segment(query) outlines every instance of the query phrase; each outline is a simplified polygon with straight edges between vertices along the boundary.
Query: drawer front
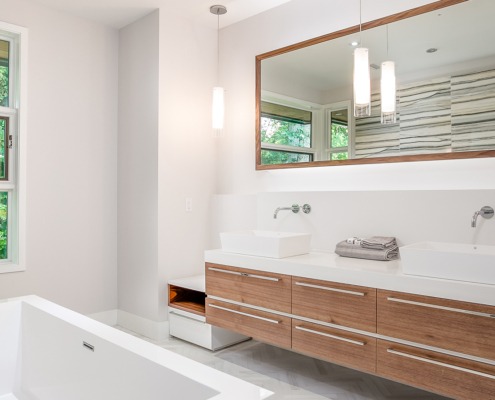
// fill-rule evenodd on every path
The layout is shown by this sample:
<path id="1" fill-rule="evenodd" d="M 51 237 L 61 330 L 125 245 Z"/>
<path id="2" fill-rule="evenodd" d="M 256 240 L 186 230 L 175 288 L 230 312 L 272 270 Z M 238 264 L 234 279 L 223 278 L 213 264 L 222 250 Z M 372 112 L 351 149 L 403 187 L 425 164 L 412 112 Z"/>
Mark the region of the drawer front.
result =
<path id="1" fill-rule="evenodd" d="M 266 308 L 287 313 L 291 313 L 291 276 L 246 269 L 216 264 L 206 263 L 206 293 L 210 296 L 215 296 L 239 302 Z"/>
<path id="2" fill-rule="evenodd" d="M 286 348 L 290 348 L 291 344 L 291 319 L 274 314 L 228 303 L 207 298 L 206 313 L 206 317 L 207 323 L 237 332 L 246 335 L 263 342 Z"/>
<path id="3" fill-rule="evenodd" d="M 204 322 L 199 321 L 195 318 L 176 313 L 173 311 L 169 311 L 169 333 L 170 335 L 187 341 L 206 348 L 211 349 L 211 325 Z"/>
<path id="4" fill-rule="evenodd" d="M 394 380 L 460 400 L 487 399 L 495 399 L 495 366 L 433 352 L 382 340 L 378 340 L 377 361 L 377 374 Z"/>
<path id="5" fill-rule="evenodd" d="M 292 277 L 292 314 L 304 317 L 371 332 L 376 332 L 376 289 L 365 287 L 297 277 Z"/>
<path id="6" fill-rule="evenodd" d="M 379 334 L 437 347 L 489 359 L 495 360 L 495 307 L 485 306 L 473 303 L 469 303 L 381 290 L 378 290 L 378 321 L 377 330 Z"/>
<path id="7" fill-rule="evenodd" d="M 292 350 L 342 365 L 368 372 L 375 373 L 376 361 L 376 339 L 370 337 L 315 324 L 293 319 L 292 322 Z"/>

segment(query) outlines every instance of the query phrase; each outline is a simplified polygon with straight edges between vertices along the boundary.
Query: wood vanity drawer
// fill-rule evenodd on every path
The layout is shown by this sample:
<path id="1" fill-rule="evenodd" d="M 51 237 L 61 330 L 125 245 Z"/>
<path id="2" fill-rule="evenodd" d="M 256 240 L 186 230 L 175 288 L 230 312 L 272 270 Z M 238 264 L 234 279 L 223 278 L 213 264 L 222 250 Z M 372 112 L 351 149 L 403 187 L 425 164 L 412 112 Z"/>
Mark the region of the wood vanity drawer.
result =
<path id="1" fill-rule="evenodd" d="M 288 313 L 291 313 L 291 276 L 221 265 L 209 263 L 206 263 L 206 293 L 210 296 L 215 296 L 235 301 Z"/>
<path id="2" fill-rule="evenodd" d="M 495 399 L 495 366 L 413 347 L 394 343 L 383 340 L 378 340 L 377 353 L 377 373 L 381 376 L 434 392 L 460 400 L 491 400 Z"/>
<path id="3" fill-rule="evenodd" d="M 246 335 L 263 342 L 286 348 L 291 348 L 291 319 L 267 312 L 257 310 L 247 307 L 241 306 L 207 298 L 206 307 L 206 322 L 212 325 L 224 328 Z"/>
<path id="4" fill-rule="evenodd" d="M 379 334 L 437 347 L 489 359 L 495 360 L 495 307 L 477 304 L 382 290 L 378 290 L 378 321 L 377 330 Z"/>
<path id="5" fill-rule="evenodd" d="M 371 332 L 376 332 L 376 289 L 372 288 L 304 278 L 298 277 L 292 277 L 292 313 L 295 315 Z"/>
<path id="6" fill-rule="evenodd" d="M 376 339 L 370 337 L 303 321 L 294 319 L 292 321 L 292 350 L 342 365 L 368 372 L 374 373 L 376 368 Z"/>

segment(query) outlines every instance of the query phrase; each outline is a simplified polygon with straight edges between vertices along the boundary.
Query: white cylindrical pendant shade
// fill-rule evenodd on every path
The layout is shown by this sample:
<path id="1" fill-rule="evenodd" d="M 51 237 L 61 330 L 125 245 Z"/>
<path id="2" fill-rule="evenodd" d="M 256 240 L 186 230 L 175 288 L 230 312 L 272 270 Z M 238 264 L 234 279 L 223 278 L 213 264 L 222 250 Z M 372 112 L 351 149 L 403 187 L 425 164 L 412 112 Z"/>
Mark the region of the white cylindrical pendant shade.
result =
<path id="1" fill-rule="evenodd" d="M 212 126 L 215 131 L 220 131 L 223 129 L 224 121 L 224 91 L 223 87 L 213 87 L 212 108 Z"/>
<path id="2" fill-rule="evenodd" d="M 396 123 L 396 88 L 395 67 L 395 63 L 392 61 L 386 61 L 381 64 L 381 121 L 383 124 Z"/>
<path id="3" fill-rule="evenodd" d="M 356 48 L 354 51 L 354 73 L 353 77 L 354 99 L 354 116 L 358 117 L 369 116 L 371 112 L 370 76 L 370 72 L 368 50 L 367 48 Z"/>

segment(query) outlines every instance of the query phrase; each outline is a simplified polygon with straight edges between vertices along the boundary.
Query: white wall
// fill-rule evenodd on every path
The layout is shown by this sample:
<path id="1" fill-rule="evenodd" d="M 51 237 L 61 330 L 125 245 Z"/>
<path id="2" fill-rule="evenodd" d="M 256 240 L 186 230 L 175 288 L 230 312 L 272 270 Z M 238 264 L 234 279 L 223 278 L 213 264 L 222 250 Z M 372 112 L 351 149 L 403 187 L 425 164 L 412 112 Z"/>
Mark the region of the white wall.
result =
<path id="1" fill-rule="evenodd" d="M 159 11 L 155 12 L 120 30 L 119 41 L 119 126 L 118 149 L 118 278 L 119 310 L 156 321 L 158 305 L 157 281 L 158 275 L 157 265 L 158 201 L 158 131 L 159 35 Z"/>
<path id="2" fill-rule="evenodd" d="M 156 286 L 159 296 L 159 320 L 166 320 L 167 302 L 167 280 L 202 273 L 204 269 L 204 250 L 210 247 L 210 208 L 211 198 L 216 186 L 215 167 L 217 158 L 216 145 L 220 140 L 213 137 L 211 126 L 211 95 L 216 73 L 216 30 L 206 28 L 171 13 L 162 12 L 160 16 L 160 84 L 158 166 L 158 262 L 159 274 Z M 185 212 L 185 198 L 192 198 L 192 212 Z"/>
<path id="3" fill-rule="evenodd" d="M 119 324 L 129 325 L 134 318 L 137 322 L 133 329 L 158 337 L 162 331 L 161 325 L 153 332 L 153 323 L 167 320 L 167 282 L 171 279 L 202 273 L 204 268 L 204 250 L 210 247 L 210 211 L 211 197 L 215 189 L 216 140 L 210 127 L 211 92 L 216 69 L 215 54 L 216 31 L 204 27 L 175 15 L 157 11 L 120 30 L 119 113 L 119 251 L 119 310 L 132 314 L 125 320 L 119 317 Z M 186 212 L 185 206 L 186 197 L 192 199 L 192 212 Z M 152 326 L 145 330 L 137 325 Z"/>
<path id="4" fill-rule="evenodd" d="M 271 191 L 357 190 L 472 189 L 495 188 L 493 173 L 495 169 L 495 159 L 488 159 L 369 165 L 277 170 L 271 171 L 255 171 L 255 55 L 357 24 L 359 20 L 359 2 L 344 0 L 294 0 L 275 9 L 223 29 L 221 33 L 221 68 L 227 93 L 226 124 L 228 135 L 219 145 L 218 194 L 241 194 Z M 381 0 L 363 1 L 363 20 L 370 20 L 425 4 L 430 1 L 412 0 L 396 2 Z"/>
<path id="5" fill-rule="evenodd" d="M 117 303 L 116 214 L 117 81 L 117 62 L 118 36 L 115 30 L 52 10 L 26 0 L 0 0 L 1 20 L 29 28 L 27 176 L 27 271 L 18 273 L 0 274 L 0 298 L 11 297 L 27 294 L 36 294 L 83 313 L 91 313 L 115 308 Z"/>

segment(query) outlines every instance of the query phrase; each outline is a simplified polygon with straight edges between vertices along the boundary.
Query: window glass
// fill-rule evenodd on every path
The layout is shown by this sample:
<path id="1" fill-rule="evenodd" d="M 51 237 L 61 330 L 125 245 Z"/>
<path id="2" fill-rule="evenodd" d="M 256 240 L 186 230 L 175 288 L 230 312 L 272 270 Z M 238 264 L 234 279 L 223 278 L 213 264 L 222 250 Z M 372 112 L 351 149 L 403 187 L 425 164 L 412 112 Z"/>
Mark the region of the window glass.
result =
<path id="1" fill-rule="evenodd" d="M 311 126 L 312 112 L 267 102 L 262 102 L 261 107 L 261 139 L 262 143 L 267 143 L 271 144 L 310 148 L 311 146 Z"/>
<path id="2" fill-rule="evenodd" d="M 0 193 L 0 259 L 4 260 L 8 258 L 8 239 L 7 241 L 8 233 L 8 192 L 2 190 Z"/>
<path id="3" fill-rule="evenodd" d="M 4 40 L 0 40 L 0 106 L 9 107 L 9 58 L 10 53 L 9 42 Z"/>
<path id="4" fill-rule="evenodd" d="M 284 164 L 288 163 L 309 162 L 313 161 L 313 156 L 312 154 L 292 152 L 279 150 L 271 150 L 261 149 L 261 160 L 262 164 Z"/>
<path id="5" fill-rule="evenodd" d="M 346 109 L 341 109 L 343 110 L 332 111 L 330 121 L 330 141 L 331 160 L 343 160 L 348 159 L 349 134 L 348 125 L 348 114 Z"/>
<path id="6" fill-rule="evenodd" d="M 342 152 L 340 153 L 331 153 L 331 159 L 332 161 L 339 160 L 347 160 L 348 158 L 348 153 L 346 152 Z"/>

